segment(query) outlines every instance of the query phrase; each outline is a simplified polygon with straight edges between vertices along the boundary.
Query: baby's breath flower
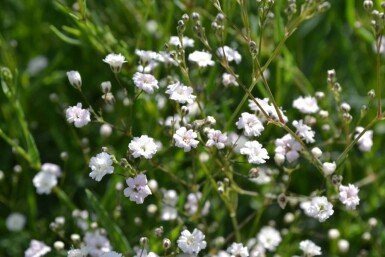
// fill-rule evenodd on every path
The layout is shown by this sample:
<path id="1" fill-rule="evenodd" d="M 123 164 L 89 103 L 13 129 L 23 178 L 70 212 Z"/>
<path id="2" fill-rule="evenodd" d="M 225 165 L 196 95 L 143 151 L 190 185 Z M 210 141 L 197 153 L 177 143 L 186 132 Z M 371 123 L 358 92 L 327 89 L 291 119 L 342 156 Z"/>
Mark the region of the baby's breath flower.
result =
<path id="1" fill-rule="evenodd" d="M 221 47 L 217 49 L 217 55 L 221 58 L 226 58 L 228 62 L 230 62 L 235 61 L 238 65 L 241 61 L 242 60 L 242 56 L 239 53 L 239 52 L 227 46 L 223 46 L 223 48 Z"/>
<path id="2" fill-rule="evenodd" d="M 127 62 L 125 59 L 125 57 L 119 53 L 120 54 L 109 53 L 103 60 L 104 62 L 109 64 L 111 69 L 114 73 L 118 73 L 121 71 L 122 65 L 123 63 Z"/>
<path id="3" fill-rule="evenodd" d="M 300 250 L 302 250 L 304 254 L 304 256 L 312 257 L 313 256 L 320 255 L 322 254 L 321 249 L 321 247 L 317 246 L 315 243 L 310 240 L 303 240 L 305 241 L 301 241 L 299 245 Z"/>
<path id="4" fill-rule="evenodd" d="M 314 143 L 315 141 L 314 139 L 315 133 L 310 127 L 303 123 L 303 120 L 299 120 L 299 121 L 294 120 L 293 123 L 293 125 L 296 129 L 296 133 L 308 143 Z"/>
<path id="5" fill-rule="evenodd" d="M 184 36 L 182 39 L 183 47 L 185 48 L 190 47 L 194 47 L 194 40 L 188 37 Z M 177 46 L 181 44 L 180 43 L 179 37 L 175 36 L 171 36 L 169 42 L 170 46 L 171 45 Z"/>
<path id="6" fill-rule="evenodd" d="M 332 162 L 325 162 L 324 164 L 323 162 L 323 166 L 322 169 L 324 173 L 325 176 L 328 176 L 332 174 L 336 169 L 336 163 L 334 162 L 330 163 Z"/>
<path id="7" fill-rule="evenodd" d="M 214 65 L 214 61 L 211 60 L 212 56 L 210 53 L 202 51 L 195 51 L 189 55 L 188 60 L 193 62 L 197 63 L 198 66 L 203 67 L 212 66 Z"/>
<path id="8" fill-rule="evenodd" d="M 168 85 L 167 89 L 165 93 L 170 95 L 170 99 L 178 102 L 182 104 L 189 103 L 187 104 L 192 104 L 196 98 L 197 97 L 191 93 L 193 93 L 193 89 L 192 87 L 188 87 L 178 81 L 175 82 L 175 83 Z"/>
<path id="9" fill-rule="evenodd" d="M 44 171 L 42 170 L 34 176 L 33 181 L 34 186 L 36 187 L 38 195 L 39 194 L 50 194 L 52 189 L 52 188 L 56 186 L 58 182 L 57 177 L 55 174 L 47 171 Z"/>
<path id="10" fill-rule="evenodd" d="M 7 217 L 7 218 L 5 222 L 6 226 L 9 231 L 16 232 L 23 230 L 24 227 L 26 222 L 26 218 L 23 214 L 16 212 L 12 213 Z"/>
<path id="11" fill-rule="evenodd" d="M 276 139 L 275 144 L 276 145 L 275 152 L 276 156 L 278 155 L 282 160 L 282 157 L 287 159 L 289 163 L 293 162 L 299 158 L 299 153 L 302 149 L 302 147 L 299 142 L 296 141 L 290 134 L 286 134 L 285 136 L 279 139 Z"/>
<path id="12" fill-rule="evenodd" d="M 228 246 L 227 252 L 230 253 L 230 257 L 248 257 L 249 255 L 248 246 L 244 247 L 242 243 L 239 243 L 233 242 L 229 248 Z"/>
<path id="13" fill-rule="evenodd" d="M 196 192 L 188 194 L 186 203 L 184 206 L 185 210 L 192 216 L 196 214 L 199 211 L 200 201 L 202 197 L 202 193 L 200 192 Z M 207 215 L 209 213 L 210 203 L 209 201 L 205 201 L 205 203 L 203 207 L 201 207 L 200 214 L 203 216 Z"/>
<path id="14" fill-rule="evenodd" d="M 267 150 L 257 141 L 250 141 L 246 142 L 244 147 L 240 149 L 240 153 L 243 155 L 248 155 L 248 163 L 259 164 L 267 162 L 264 160 L 269 159 L 269 158 Z"/>
<path id="15" fill-rule="evenodd" d="M 206 241 L 204 241 L 205 237 L 205 236 L 200 230 L 196 229 L 194 229 L 192 233 L 185 229 L 185 230 L 182 231 L 180 236 L 178 240 L 177 241 L 178 246 L 184 253 L 197 255 L 201 250 L 205 249 L 207 245 Z"/>
<path id="16" fill-rule="evenodd" d="M 219 130 L 210 129 L 208 133 L 208 138 L 209 138 L 206 144 L 206 146 L 210 147 L 215 146 L 219 149 L 223 149 L 224 148 L 227 141 L 228 140 L 227 137 L 226 133 L 224 134 Z"/>
<path id="17" fill-rule="evenodd" d="M 257 236 L 258 242 L 266 249 L 270 251 L 275 251 L 276 247 L 279 245 L 282 240 L 280 233 L 274 228 L 269 226 L 266 226 L 261 229 Z"/>
<path id="18" fill-rule="evenodd" d="M 262 122 L 260 121 L 256 115 L 245 112 L 244 112 L 236 123 L 238 129 L 244 129 L 244 135 L 247 136 L 259 136 L 264 129 Z"/>
<path id="19" fill-rule="evenodd" d="M 184 148 L 185 153 L 186 152 L 188 152 L 192 149 L 190 148 L 196 148 L 199 142 L 200 141 L 194 139 L 197 138 L 197 133 L 192 130 L 193 129 L 187 130 L 186 127 L 182 127 L 178 129 L 173 136 L 173 138 L 175 141 L 175 146 L 179 147 L 180 148 Z"/>
<path id="20" fill-rule="evenodd" d="M 147 184 L 147 180 L 146 175 L 142 174 L 138 174 L 135 178 L 127 178 L 126 182 L 128 186 L 124 191 L 124 196 L 129 197 L 131 201 L 135 201 L 138 204 L 142 204 L 147 196 L 152 194 L 150 189 L 148 185 Z"/>
<path id="21" fill-rule="evenodd" d="M 358 196 L 359 188 L 352 184 L 350 184 L 347 186 L 340 185 L 339 188 L 339 198 L 342 203 L 348 208 L 346 209 L 356 209 L 356 206 L 359 204 L 360 200 Z"/>
<path id="22" fill-rule="evenodd" d="M 299 97 L 293 101 L 293 107 L 297 109 L 302 113 L 306 114 L 310 114 L 318 112 L 319 109 L 316 98 L 309 96 L 303 97 L 301 96 Z"/>
<path id="23" fill-rule="evenodd" d="M 84 246 L 79 249 L 71 249 L 71 250 L 67 252 L 67 257 L 87 257 L 89 252 L 87 247 Z"/>
<path id="24" fill-rule="evenodd" d="M 153 138 L 151 138 L 146 135 L 142 135 L 140 138 L 136 137 L 134 137 L 130 144 L 128 146 L 134 158 L 138 158 L 138 157 L 142 156 L 147 159 L 151 159 L 158 149 L 158 147 Z"/>
<path id="25" fill-rule="evenodd" d="M 42 242 L 37 240 L 32 239 L 30 243 L 30 247 L 24 252 L 24 256 L 27 257 L 38 257 L 46 255 L 49 252 L 51 252 L 51 247 L 49 247 Z"/>
<path id="26" fill-rule="evenodd" d="M 101 181 L 102 178 L 107 174 L 112 174 L 114 170 L 112 158 L 113 157 L 105 152 L 102 152 L 91 158 L 89 165 L 92 171 L 90 172 L 89 176 L 97 181 Z"/>
<path id="27" fill-rule="evenodd" d="M 71 85 L 75 88 L 80 89 L 82 85 L 82 82 L 80 74 L 78 71 L 70 71 L 66 73 L 69 81 Z"/>
<path id="28" fill-rule="evenodd" d="M 366 152 L 370 151 L 373 145 L 373 132 L 372 130 L 368 130 L 362 135 L 358 141 L 358 146 L 360 151 L 361 150 L 362 152 Z M 354 138 L 357 138 L 358 136 L 364 129 L 363 127 L 358 127 L 357 126 L 356 131 L 357 132 Z"/>
<path id="29" fill-rule="evenodd" d="M 105 253 L 112 251 L 110 243 L 106 236 L 102 235 L 98 229 L 97 231 L 93 232 L 86 232 L 85 236 L 84 237 L 84 242 L 87 247 L 89 254 L 90 255 L 94 257 L 100 256 Z"/>
<path id="30" fill-rule="evenodd" d="M 158 82 L 153 75 L 137 72 L 133 75 L 133 80 L 136 86 L 137 87 L 148 93 L 152 94 L 154 91 L 154 90 L 159 88 L 158 83 Z"/>
<path id="31" fill-rule="evenodd" d="M 68 122 L 70 123 L 74 123 L 75 127 L 80 128 L 86 125 L 91 121 L 89 109 L 82 109 L 82 103 L 77 103 L 77 105 L 76 106 L 68 107 L 66 111 L 66 117 Z"/>
<path id="32" fill-rule="evenodd" d="M 305 213 L 309 216 L 316 218 L 321 222 L 323 222 L 327 219 L 334 213 L 333 206 L 330 202 L 328 202 L 327 198 L 324 196 L 318 197 L 320 196 L 315 196 L 317 197 L 313 197 L 310 203 L 305 211 Z"/>
<path id="33" fill-rule="evenodd" d="M 222 81 L 223 85 L 227 87 L 231 85 L 235 86 L 239 86 L 238 81 L 237 83 L 236 77 L 235 77 L 232 75 L 227 73 L 223 73 L 222 76 Z"/>

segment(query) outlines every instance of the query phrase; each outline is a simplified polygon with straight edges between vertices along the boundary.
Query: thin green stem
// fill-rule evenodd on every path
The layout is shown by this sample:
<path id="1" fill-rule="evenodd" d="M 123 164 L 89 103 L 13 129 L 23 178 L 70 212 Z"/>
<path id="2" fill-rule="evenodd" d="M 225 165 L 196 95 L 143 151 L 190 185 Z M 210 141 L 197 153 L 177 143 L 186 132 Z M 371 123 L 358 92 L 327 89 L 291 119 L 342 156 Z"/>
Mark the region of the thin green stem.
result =
<path id="1" fill-rule="evenodd" d="M 380 59 L 380 49 L 382 42 L 382 37 L 379 37 L 379 39 L 377 39 L 376 46 L 376 75 L 377 85 L 377 118 L 381 118 L 382 116 L 381 97 L 381 81 L 380 70 L 381 66 Z"/>

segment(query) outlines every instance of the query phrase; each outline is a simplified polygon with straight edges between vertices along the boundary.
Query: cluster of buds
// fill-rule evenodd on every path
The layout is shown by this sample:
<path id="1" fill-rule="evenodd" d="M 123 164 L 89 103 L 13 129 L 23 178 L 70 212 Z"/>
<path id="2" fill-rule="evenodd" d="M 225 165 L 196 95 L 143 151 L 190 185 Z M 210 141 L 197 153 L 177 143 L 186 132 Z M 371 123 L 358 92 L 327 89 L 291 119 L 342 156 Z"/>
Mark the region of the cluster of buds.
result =
<path id="1" fill-rule="evenodd" d="M 329 2 L 320 0 L 306 0 L 302 6 L 301 7 L 301 15 L 306 19 L 308 19 L 315 15 L 326 11 L 329 9 L 330 9 L 331 5 Z"/>
<path id="2" fill-rule="evenodd" d="M 384 12 L 381 12 L 377 10 L 373 10 L 371 13 L 372 18 L 371 23 L 372 26 L 374 30 L 375 36 L 376 39 L 378 40 L 383 34 L 385 26 L 385 16 Z M 370 6 L 370 10 L 373 6 L 373 3 L 370 4 L 371 1 L 365 1 L 364 3 L 364 7 L 368 10 Z M 382 8 L 385 8 L 385 2 L 382 3 Z M 366 5 L 368 7 L 365 7 L 365 2 L 367 2 Z M 377 46 L 378 48 L 380 44 L 377 44 Z"/>
<path id="3" fill-rule="evenodd" d="M 327 82 L 328 86 L 332 91 L 334 93 L 335 99 L 339 102 L 341 89 L 341 85 L 338 83 L 335 70 L 333 69 L 327 71 Z"/>
<path id="4" fill-rule="evenodd" d="M 193 12 L 192 15 L 192 19 L 194 23 L 193 30 L 199 39 L 203 42 L 207 42 L 207 38 L 205 32 L 205 28 L 203 27 L 201 22 L 199 13 Z"/>
<path id="5" fill-rule="evenodd" d="M 293 15 L 297 12 L 297 9 L 296 0 L 288 0 L 288 4 L 286 9 L 285 10 L 285 11 L 287 15 L 289 20 L 290 20 Z"/>
<path id="6" fill-rule="evenodd" d="M 217 38 L 222 39 L 223 35 L 224 27 L 224 18 L 225 18 L 223 14 L 222 13 L 218 13 L 216 17 L 214 21 L 213 21 L 211 25 L 213 30 L 215 31 Z"/>

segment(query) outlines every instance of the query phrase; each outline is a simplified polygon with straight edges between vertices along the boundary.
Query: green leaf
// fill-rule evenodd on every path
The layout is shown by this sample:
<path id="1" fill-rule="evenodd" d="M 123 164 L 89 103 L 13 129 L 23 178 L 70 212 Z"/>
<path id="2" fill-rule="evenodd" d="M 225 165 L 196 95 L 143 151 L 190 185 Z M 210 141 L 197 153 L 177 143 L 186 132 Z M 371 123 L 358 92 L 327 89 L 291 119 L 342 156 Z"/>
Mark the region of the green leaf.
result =
<path id="1" fill-rule="evenodd" d="M 120 228 L 111 218 L 104 208 L 100 205 L 100 201 L 96 197 L 90 190 L 86 189 L 86 193 L 90 206 L 95 213 L 98 219 L 98 223 L 100 223 L 107 232 L 111 240 L 111 244 L 112 244 L 114 249 L 123 253 L 131 252 L 133 251 L 127 239 Z"/>

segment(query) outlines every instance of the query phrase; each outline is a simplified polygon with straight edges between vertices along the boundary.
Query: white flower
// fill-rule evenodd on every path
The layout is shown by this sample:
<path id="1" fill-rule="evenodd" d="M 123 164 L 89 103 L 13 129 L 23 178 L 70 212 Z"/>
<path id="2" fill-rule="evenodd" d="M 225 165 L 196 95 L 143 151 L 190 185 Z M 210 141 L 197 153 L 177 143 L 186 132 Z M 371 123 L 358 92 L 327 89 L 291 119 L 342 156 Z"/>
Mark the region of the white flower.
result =
<path id="1" fill-rule="evenodd" d="M 247 136 L 259 136 L 264 129 L 264 127 L 262 123 L 258 118 L 256 115 L 245 112 L 244 112 L 236 123 L 238 129 L 244 129 L 244 135 Z"/>
<path id="2" fill-rule="evenodd" d="M 339 198 L 342 203 L 348 208 L 346 209 L 356 209 L 356 206 L 359 205 L 360 200 L 358 196 L 359 188 L 354 185 L 350 184 L 347 186 L 340 185 L 339 190 Z"/>
<path id="3" fill-rule="evenodd" d="M 322 152 L 320 148 L 316 147 L 315 147 L 311 149 L 311 152 L 315 158 L 320 158 L 322 156 Z"/>
<path id="4" fill-rule="evenodd" d="M 192 149 L 190 148 L 196 148 L 199 142 L 200 141 L 195 140 L 196 137 L 197 139 L 197 133 L 192 130 L 193 129 L 187 130 L 186 127 L 182 127 L 178 129 L 173 136 L 173 138 L 175 141 L 175 146 L 179 147 L 180 148 L 184 148 L 184 152 L 188 152 Z"/>
<path id="5" fill-rule="evenodd" d="M 90 172 L 89 176 L 97 181 L 101 181 L 104 175 L 108 174 L 112 174 L 114 170 L 112 158 L 112 156 L 107 153 L 103 152 L 102 152 L 91 158 L 89 165 L 90 169 L 91 168 L 92 172 Z"/>
<path id="6" fill-rule="evenodd" d="M 188 60 L 193 62 L 197 63 L 198 66 L 203 67 L 212 66 L 214 65 L 214 61 L 211 60 L 212 56 L 210 53 L 202 51 L 195 51 L 189 55 Z"/>
<path id="7" fill-rule="evenodd" d="M 275 140 L 275 144 L 276 146 L 275 150 L 275 154 L 281 156 L 285 157 L 288 161 L 290 163 L 298 159 L 300 155 L 299 156 L 299 151 L 301 151 L 302 147 L 300 143 L 295 140 L 290 134 L 286 134 L 284 137 Z"/>
<path id="8" fill-rule="evenodd" d="M 176 191 L 174 190 L 167 190 L 163 192 L 163 203 L 161 211 L 161 220 L 174 220 L 176 219 L 178 215 L 177 210 L 175 207 L 177 203 L 178 200 L 178 196 Z"/>
<path id="9" fill-rule="evenodd" d="M 79 249 L 71 249 L 71 250 L 67 252 L 67 257 L 87 257 L 89 252 L 87 247 L 84 246 Z"/>
<path id="10" fill-rule="evenodd" d="M 179 65 L 178 64 L 178 62 L 174 59 L 171 57 L 170 53 L 164 51 L 160 51 L 157 56 L 156 59 L 159 62 L 165 63 L 167 66 L 167 64 L 171 64 L 175 66 Z"/>
<path id="11" fill-rule="evenodd" d="M 158 147 L 153 138 L 147 136 L 147 135 L 143 135 L 139 138 L 135 136 L 128 146 L 134 158 L 138 158 L 138 157 L 142 156 L 147 159 L 151 159 L 158 149 Z"/>
<path id="12" fill-rule="evenodd" d="M 168 85 L 167 89 L 165 93 L 170 95 L 170 99 L 178 102 L 182 104 L 189 103 L 187 104 L 192 104 L 196 98 L 197 97 L 191 93 L 193 93 L 193 89 L 192 87 L 188 87 L 184 85 L 178 81 L 175 82 L 175 83 Z"/>
<path id="13" fill-rule="evenodd" d="M 363 151 L 361 152 L 366 152 L 370 151 L 373 145 L 373 132 L 372 130 L 368 130 L 362 135 L 358 141 L 359 150 Z M 357 138 L 358 136 L 364 129 L 363 127 L 358 127 L 357 126 L 356 131 L 357 132 L 354 138 Z"/>
<path id="14" fill-rule="evenodd" d="M 48 58 L 42 55 L 38 55 L 30 60 L 28 63 L 27 68 L 27 72 L 30 76 L 34 76 L 36 75 L 48 66 Z"/>
<path id="15" fill-rule="evenodd" d="M 120 253 L 114 252 L 116 251 L 110 251 L 112 252 L 107 252 L 102 254 L 100 257 L 122 257 L 122 254 Z M 142 256 L 145 257 L 147 256 Z"/>
<path id="16" fill-rule="evenodd" d="M 296 134 L 297 134 L 308 143 L 314 143 L 315 141 L 314 139 L 315 133 L 308 125 L 304 124 L 303 125 L 303 120 L 299 120 L 299 121 L 294 120 L 292 124 L 296 129 Z"/>
<path id="17" fill-rule="evenodd" d="M 158 58 L 158 54 L 156 52 L 152 51 L 142 50 L 137 49 L 136 48 L 135 53 L 140 58 L 142 63 L 147 63 L 147 64 L 152 61 L 157 59 Z"/>
<path id="18" fill-rule="evenodd" d="M 5 222 L 6 226 L 9 231 L 16 232 L 23 230 L 24 226 L 25 226 L 26 220 L 25 215 L 22 214 L 17 212 L 13 212 L 15 213 L 11 213 L 7 218 Z"/>
<path id="19" fill-rule="evenodd" d="M 277 111 L 273 105 L 271 104 L 269 104 L 269 99 L 267 98 L 262 99 L 256 98 L 254 99 L 266 113 L 268 116 L 276 120 L 279 120 L 279 117 Z M 254 100 L 249 100 L 249 108 L 254 111 L 255 111 L 258 116 L 259 117 L 264 120 L 266 118 L 262 111 L 254 101 Z M 284 122 L 286 123 L 288 120 L 288 118 L 284 115 L 284 111 L 280 108 L 279 107 L 279 111 L 281 115 Z"/>
<path id="20" fill-rule="evenodd" d="M 244 147 L 240 149 L 240 153 L 243 155 L 248 155 L 248 162 L 250 163 L 257 164 L 266 163 L 265 159 L 269 159 L 268 153 L 266 149 L 262 147 L 262 145 L 257 141 L 249 141 L 245 143 Z"/>
<path id="21" fill-rule="evenodd" d="M 305 212 L 307 215 L 318 219 L 320 222 L 324 222 L 327 219 L 334 213 L 333 206 L 327 199 L 324 195 L 320 197 L 313 197 L 310 203 L 310 204 Z"/>
<path id="22" fill-rule="evenodd" d="M 82 82 L 80 74 L 78 71 L 70 71 L 66 73 L 69 81 L 71 85 L 75 88 L 80 89 L 82 85 Z"/>
<path id="23" fill-rule="evenodd" d="M 258 242 L 266 249 L 270 251 L 275 251 L 276 247 L 279 245 L 282 240 L 280 233 L 274 228 L 269 226 L 264 226 L 260 231 L 257 236 Z"/>
<path id="24" fill-rule="evenodd" d="M 190 38 L 184 36 L 183 38 L 182 36 L 182 41 L 184 49 L 185 48 L 190 47 L 194 47 L 194 40 Z M 180 43 L 179 37 L 175 36 L 171 36 L 169 42 L 170 46 L 171 45 L 177 46 L 181 44 Z"/>
<path id="25" fill-rule="evenodd" d="M 61 170 L 60 166 L 59 166 L 55 164 L 49 163 L 45 163 L 41 166 L 41 170 L 47 172 L 49 172 L 53 174 L 57 177 L 60 177 L 61 175 Z"/>
<path id="26" fill-rule="evenodd" d="M 229 248 L 228 246 L 227 252 L 231 254 L 231 256 L 229 257 L 247 257 L 249 256 L 248 247 L 244 247 L 242 243 L 237 243 L 233 242 Z"/>
<path id="27" fill-rule="evenodd" d="M 227 46 L 223 46 L 223 48 L 221 47 L 217 49 L 217 54 L 220 58 L 224 58 L 224 55 L 225 55 L 226 58 L 228 62 L 230 62 L 235 61 L 238 65 L 243 57 L 239 54 L 239 52 Z M 224 54 L 222 53 L 224 52 Z"/>
<path id="28" fill-rule="evenodd" d="M 37 193 L 40 194 L 50 194 L 52 189 L 52 188 L 56 186 L 58 182 L 57 177 L 56 175 L 50 172 L 46 171 L 41 171 L 35 175 L 33 179 L 33 183 L 34 185 L 37 189 Z"/>
<path id="29" fill-rule="evenodd" d="M 321 247 L 317 246 L 315 243 L 310 240 L 303 240 L 305 241 L 301 241 L 299 245 L 300 250 L 302 250 L 304 254 L 304 256 L 308 256 L 309 257 L 313 256 L 320 255 L 322 254 L 321 249 Z"/>
<path id="30" fill-rule="evenodd" d="M 299 97 L 293 101 L 293 107 L 297 109 L 302 113 L 306 114 L 310 114 L 318 112 L 319 109 L 316 98 L 309 96 L 303 97 L 301 96 Z"/>
<path id="31" fill-rule="evenodd" d="M 227 145 L 231 148 L 232 148 L 234 152 L 239 154 L 240 152 L 240 150 L 248 140 L 247 139 L 245 136 L 236 134 L 235 132 L 230 132 L 228 136 L 228 140 Z"/>
<path id="32" fill-rule="evenodd" d="M 262 185 L 270 183 L 272 180 L 272 174 L 273 172 L 264 167 L 258 167 L 258 176 L 254 178 L 250 178 L 251 181 L 259 185 Z"/>
<path id="33" fill-rule="evenodd" d="M 148 185 L 147 184 L 147 180 L 146 175 L 142 174 L 138 174 L 135 178 L 127 178 L 126 182 L 128 186 L 124 191 L 124 196 L 129 197 L 131 201 L 135 201 L 138 204 L 142 204 L 147 196 L 152 194 L 150 189 Z"/>
<path id="34" fill-rule="evenodd" d="M 227 73 L 223 73 L 222 76 L 222 81 L 223 85 L 227 87 L 228 86 L 232 85 L 237 86 L 239 86 L 238 81 L 237 83 L 236 77 L 235 77 L 232 75 Z"/>
<path id="35" fill-rule="evenodd" d="M 206 142 L 206 146 L 210 147 L 215 146 L 219 149 L 223 149 L 228 139 L 226 133 L 223 134 L 220 130 L 218 130 L 210 129 L 208 133 L 208 141 Z"/>
<path id="36" fill-rule="evenodd" d="M 30 243 L 30 247 L 24 252 L 24 256 L 27 257 L 40 257 L 45 255 L 52 250 L 51 249 L 51 248 L 44 244 L 43 242 L 36 240 L 32 239 Z"/>
<path id="37" fill-rule="evenodd" d="M 139 73 L 141 72 L 136 72 L 133 76 L 133 80 L 136 86 L 137 87 L 148 93 L 152 94 L 154 91 L 154 90 L 159 88 L 158 86 L 158 82 L 153 75 L 149 74 Z"/>
<path id="38" fill-rule="evenodd" d="M 116 54 L 112 53 L 110 54 L 108 54 L 103 60 L 104 62 L 109 64 L 111 69 L 114 73 L 118 73 L 121 71 L 122 65 L 123 63 L 127 62 L 125 59 L 125 57 L 119 53 L 120 54 Z"/>
<path id="39" fill-rule="evenodd" d="M 332 174 L 336 169 L 336 163 L 334 162 L 330 163 L 332 162 L 327 162 L 323 163 L 322 169 L 324 173 L 325 176 L 328 176 Z"/>
<path id="40" fill-rule="evenodd" d="M 93 257 L 100 257 L 103 253 L 110 252 L 111 250 L 111 246 L 109 241 L 106 236 L 100 234 L 99 231 L 95 231 L 97 232 L 86 232 L 84 239 L 84 242 L 87 247 L 89 254 Z"/>
<path id="41" fill-rule="evenodd" d="M 82 103 L 77 103 L 77 105 L 76 106 L 68 107 L 66 111 L 66 117 L 68 122 L 70 123 L 74 123 L 75 127 L 79 128 L 84 126 L 88 124 L 91 120 L 90 117 L 90 113 L 88 109 L 82 109 Z"/>
<path id="42" fill-rule="evenodd" d="M 191 233 L 187 230 L 186 229 L 182 231 L 180 236 L 178 240 L 177 241 L 178 246 L 184 253 L 197 255 L 201 250 L 205 249 L 207 245 L 207 244 L 205 240 L 204 242 L 205 236 L 200 230 L 196 229 L 193 230 L 193 233 Z"/>
<path id="43" fill-rule="evenodd" d="M 210 202 L 206 200 L 204 205 L 202 208 L 202 205 L 200 203 L 200 201 L 202 197 L 202 193 L 200 192 L 196 192 L 188 194 L 186 203 L 184 206 L 185 210 L 192 216 L 194 215 L 200 210 L 200 214 L 203 216 L 207 215 L 209 213 L 210 203 Z M 201 209 L 198 208 L 201 206 Z"/>
<path id="44" fill-rule="evenodd" d="M 225 251 L 221 250 L 218 252 L 217 253 L 217 254 L 212 257 L 230 257 L 230 254 Z"/>

